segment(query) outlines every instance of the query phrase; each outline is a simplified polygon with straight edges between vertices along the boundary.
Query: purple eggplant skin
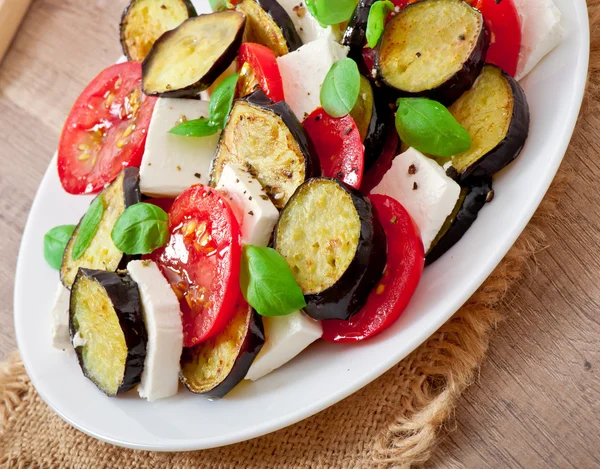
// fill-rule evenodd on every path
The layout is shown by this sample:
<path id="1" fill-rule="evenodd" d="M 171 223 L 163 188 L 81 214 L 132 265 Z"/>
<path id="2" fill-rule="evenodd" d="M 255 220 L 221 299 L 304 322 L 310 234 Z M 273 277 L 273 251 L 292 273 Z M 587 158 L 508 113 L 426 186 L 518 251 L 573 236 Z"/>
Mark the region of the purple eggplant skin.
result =
<path id="1" fill-rule="evenodd" d="M 470 56 L 463 64 L 462 68 L 449 79 L 439 86 L 433 89 L 415 93 L 411 93 L 398 90 L 388 84 L 381 71 L 380 64 L 380 46 L 378 46 L 375 63 L 375 67 L 377 71 L 378 81 L 387 88 L 390 99 L 394 101 L 398 98 L 403 97 L 425 97 L 437 101 L 446 106 L 450 106 L 465 92 L 471 88 L 480 74 L 483 68 L 485 59 L 490 43 L 490 34 L 485 21 L 482 21 L 482 28 L 476 44 Z M 406 11 L 418 4 L 418 2 L 407 6 L 402 10 Z M 397 14 L 390 22 L 399 17 Z"/>
<path id="2" fill-rule="evenodd" d="M 447 171 L 448 176 L 458 180 L 462 185 L 470 179 L 491 176 L 498 172 L 517 158 L 521 152 L 528 137 L 530 122 L 530 115 L 528 102 L 524 91 L 516 80 L 502 70 L 502 76 L 509 84 L 512 92 L 513 102 L 513 110 L 511 120 L 508 131 L 505 137 L 497 146 L 460 174 L 451 166 Z M 485 66 L 499 68 L 491 65 Z"/>
<path id="3" fill-rule="evenodd" d="M 123 379 L 117 392 L 119 394 L 127 392 L 139 384 L 144 367 L 148 339 L 147 332 L 143 317 L 141 301 L 137 284 L 131 278 L 128 274 L 120 274 L 112 272 L 79 268 L 77 278 L 84 276 L 97 282 L 102 286 L 116 313 L 123 333 L 128 351 Z M 77 300 L 72 292 L 70 300 L 70 317 L 69 322 L 71 341 L 77 332 L 73 319 L 74 302 Z M 85 376 L 89 378 L 83 358 L 81 347 L 77 347 L 76 352 L 80 366 Z"/>
<path id="4" fill-rule="evenodd" d="M 320 161 L 312 141 L 294 113 L 286 102 L 282 101 L 275 103 L 260 89 L 243 99 L 249 103 L 263 109 L 271 111 L 280 117 L 284 122 L 292 134 L 299 146 L 304 156 L 306 164 L 305 173 L 307 179 L 314 177 L 319 177 L 321 173 Z"/>
<path id="5" fill-rule="evenodd" d="M 382 277 L 387 260 L 387 247 L 386 236 L 375 208 L 366 197 L 340 180 L 329 178 L 314 178 L 304 184 L 314 184 L 321 180 L 334 181 L 344 189 L 351 197 L 355 208 L 360 219 L 361 229 L 357 249 L 353 259 L 347 269 L 336 283 L 322 292 L 305 295 L 306 306 L 304 311 L 311 317 L 317 320 L 334 319 L 347 320 L 360 311 L 365 304 L 371 291 Z M 277 249 L 277 238 L 278 226 L 275 227 L 273 239 L 274 248 Z M 292 198 L 296 197 L 302 187 L 301 186 Z"/>
<path id="6" fill-rule="evenodd" d="M 265 342 L 265 336 L 262 318 L 252 307 L 246 307 L 245 335 L 243 342 L 237 351 L 237 355 L 233 364 L 231 367 L 222 371 L 227 372 L 221 378 L 218 384 L 206 391 L 199 392 L 187 381 L 182 372 L 180 375 L 181 380 L 188 390 L 196 394 L 200 394 L 211 399 L 221 399 L 226 395 L 245 378 L 253 362 L 262 348 Z M 192 360 L 195 352 L 204 344 L 200 344 L 194 348 L 184 349 L 181 360 L 182 364 L 187 360 Z M 223 333 L 227 333 L 226 329 Z"/>
<path id="7" fill-rule="evenodd" d="M 129 53 L 128 49 L 126 45 L 126 41 L 123 33 L 125 28 L 129 12 L 134 8 L 138 0 L 132 0 L 124 10 L 122 14 L 119 28 L 120 34 L 120 40 L 123 52 L 129 61 L 133 60 Z M 190 0 L 177 0 L 187 9 L 187 13 L 189 18 L 197 16 L 197 13 L 193 5 Z"/>
<path id="8" fill-rule="evenodd" d="M 277 25 L 280 28 L 288 46 L 289 52 L 293 52 L 302 46 L 303 43 L 290 17 L 283 7 L 275 0 L 256 0 L 256 2 L 271 18 Z"/>
<path id="9" fill-rule="evenodd" d="M 348 46 L 350 50 L 348 55 L 359 64 L 363 63 L 362 54 L 362 50 L 366 43 L 366 32 L 369 14 L 371 7 L 377 0 L 360 0 L 357 5 L 345 31 L 344 35 L 341 42 L 343 46 Z M 366 76 L 371 76 L 368 72 Z"/>
<path id="10" fill-rule="evenodd" d="M 146 95 L 173 98 L 195 98 L 200 92 L 205 90 L 211 86 L 223 72 L 225 72 L 235 59 L 242 43 L 244 30 L 246 22 L 245 16 L 240 13 L 233 10 L 228 10 L 189 18 L 177 28 L 163 34 L 155 43 L 142 64 L 142 89 Z M 241 18 L 234 38 L 225 51 L 215 62 L 200 80 L 188 86 L 164 92 L 155 92 L 146 89 L 144 78 L 150 70 L 155 60 L 160 60 L 163 54 L 162 50 L 166 41 L 178 33 L 179 29 L 189 22 L 203 20 L 208 16 L 213 16 L 215 21 L 226 21 L 225 15 L 239 15 Z M 221 15 L 220 18 L 215 15 Z"/>
<path id="11" fill-rule="evenodd" d="M 371 168 L 376 162 L 382 154 L 388 133 L 394 129 L 394 115 L 389 106 L 389 103 L 384 91 L 373 84 L 372 86 L 374 97 L 372 116 L 364 142 L 365 152 L 364 150 L 365 171 Z"/>
<path id="12" fill-rule="evenodd" d="M 426 256 L 426 265 L 430 265 L 438 259 L 457 243 L 464 235 L 476 220 L 479 212 L 485 205 L 493 200 L 494 194 L 491 177 L 466 180 L 466 189 L 468 192 L 449 229 L 435 245 L 430 250 Z"/>

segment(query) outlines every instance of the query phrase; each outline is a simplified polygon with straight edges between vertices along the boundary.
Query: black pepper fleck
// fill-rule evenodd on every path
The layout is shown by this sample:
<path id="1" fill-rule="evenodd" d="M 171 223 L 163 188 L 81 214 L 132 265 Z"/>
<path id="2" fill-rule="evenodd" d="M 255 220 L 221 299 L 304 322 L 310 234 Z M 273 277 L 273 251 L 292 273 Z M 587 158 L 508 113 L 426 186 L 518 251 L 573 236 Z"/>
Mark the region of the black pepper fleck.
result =
<path id="1" fill-rule="evenodd" d="M 315 121 L 320 121 L 321 119 L 321 115 L 318 115 L 315 117 Z"/>
<path id="2" fill-rule="evenodd" d="M 413 175 L 416 174 L 417 171 L 416 168 L 414 164 L 411 164 L 408 169 L 408 173 L 409 175 Z"/>
<path id="3" fill-rule="evenodd" d="M 418 185 L 415 181 L 413 184 L 413 190 L 417 190 L 418 189 Z"/>
<path id="4" fill-rule="evenodd" d="M 199 179 L 201 178 L 201 174 L 199 173 L 195 173 L 194 176 Z"/>
<path id="5" fill-rule="evenodd" d="M 253 211 L 249 211 L 248 213 L 250 216 L 254 216 L 254 212 Z"/>
<path id="6" fill-rule="evenodd" d="M 464 34 L 460 34 L 462 35 L 459 35 L 459 39 L 462 41 L 465 41 L 466 40 L 466 36 Z"/>
<path id="7" fill-rule="evenodd" d="M 422 54 L 419 52 L 417 52 L 416 55 L 417 58 L 420 58 Z"/>
<path id="8" fill-rule="evenodd" d="M 351 127 L 349 127 L 345 133 L 347 135 L 348 135 L 352 132 L 353 128 Z"/>

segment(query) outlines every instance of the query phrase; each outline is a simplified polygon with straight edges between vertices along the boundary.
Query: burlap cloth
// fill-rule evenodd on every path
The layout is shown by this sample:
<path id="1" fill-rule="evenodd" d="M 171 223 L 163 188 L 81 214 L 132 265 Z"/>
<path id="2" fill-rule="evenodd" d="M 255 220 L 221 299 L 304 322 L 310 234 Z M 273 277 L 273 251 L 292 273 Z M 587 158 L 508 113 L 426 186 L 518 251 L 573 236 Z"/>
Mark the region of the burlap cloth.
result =
<path id="1" fill-rule="evenodd" d="M 126 450 L 97 441 L 66 424 L 48 408 L 33 388 L 16 353 L 0 367 L 0 464 L 4 468 L 163 468 L 332 468 L 387 467 L 407 468 L 424 463 L 429 458 L 463 391 L 475 380 L 477 371 L 485 355 L 494 326 L 511 311 L 503 300 L 515 282 L 528 271 L 529 261 L 544 242 L 544 227 L 553 216 L 555 205 L 570 174 L 564 164 L 552 187 L 530 224 L 501 263 L 477 292 L 444 326 L 414 352 L 380 378 L 345 400 L 313 417 L 269 435 L 231 446 L 198 452 L 169 454 Z M 588 1 L 592 23 L 592 55 L 587 99 L 582 112 L 590 114 L 600 112 L 600 46 L 597 26 L 600 0 Z M 583 132 L 578 129 L 570 148 L 580 147 Z"/>

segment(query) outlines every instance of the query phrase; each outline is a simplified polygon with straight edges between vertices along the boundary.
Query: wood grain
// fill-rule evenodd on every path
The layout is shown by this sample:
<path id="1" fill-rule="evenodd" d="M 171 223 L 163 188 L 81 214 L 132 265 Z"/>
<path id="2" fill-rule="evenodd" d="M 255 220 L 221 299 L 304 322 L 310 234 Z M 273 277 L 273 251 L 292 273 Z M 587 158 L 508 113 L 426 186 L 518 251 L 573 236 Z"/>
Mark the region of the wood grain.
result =
<path id="1" fill-rule="evenodd" d="M 581 120 L 566 159 L 577 175 L 559 206 L 555 222 L 548 233 L 548 247 L 537 254 L 534 268 L 506 301 L 508 319 L 499 326 L 478 380 L 468 391 L 456 410 L 456 429 L 448 434 L 428 466 L 432 468 L 568 468 L 585 469 L 600 468 L 600 281 L 600 258 L 598 251 L 600 238 L 600 106 L 594 100 L 588 104 L 595 111 Z M 38 185 L 56 147 L 62 123 L 79 92 L 102 68 L 120 56 L 117 29 L 120 13 L 126 2 L 122 0 L 35 0 L 18 36 L 0 68 L 0 260 L 0 360 L 15 348 L 12 315 L 12 292 L 17 252 L 27 215 Z"/>

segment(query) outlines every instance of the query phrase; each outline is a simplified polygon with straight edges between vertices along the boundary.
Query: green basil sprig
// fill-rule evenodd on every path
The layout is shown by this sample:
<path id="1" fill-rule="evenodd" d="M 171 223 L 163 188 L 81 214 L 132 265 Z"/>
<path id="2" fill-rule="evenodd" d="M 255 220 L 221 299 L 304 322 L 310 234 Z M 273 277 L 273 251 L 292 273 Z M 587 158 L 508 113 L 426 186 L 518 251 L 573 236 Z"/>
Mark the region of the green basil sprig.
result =
<path id="1" fill-rule="evenodd" d="M 347 21 L 351 18 L 356 6 L 356 0 L 306 0 L 306 6 L 311 15 L 323 26 L 335 25 Z"/>
<path id="2" fill-rule="evenodd" d="M 213 12 L 222 11 L 233 8 L 233 6 L 229 1 L 225 0 L 209 0 L 210 7 Z"/>
<path id="3" fill-rule="evenodd" d="M 144 203 L 137 203 L 127 208 L 120 216 L 115 224 L 111 233 L 111 237 L 116 247 L 125 254 L 132 255 L 149 254 L 161 247 L 167 244 L 169 238 L 168 219 L 168 214 L 162 209 L 156 205 Z"/>
<path id="4" fill-rule="evenodd" d="M 395 121 L 398 134 L 403 142 L 421 152 L 440 157 L 449 157 L 467 151 L 471 148 L 471 137 L 468 132 L 443 105 L 435 101 L 424 98 L 400 98 L 397 102 L 398 108 Z"/>
<path id="5" fill-rule="evenodd" d="M 354 107 L 358 98 L 360 89 L 360 74 L 356 63 L 348 57 L 333 64 L 324 81 L 321 90 L 320 97 L 321 105 L 326 112 L 333 117 L 342 117 L 350 113 Z"/>
<path id="6" fill-rule="evenodd" d="M 72 252 L 72 256 L 73 260 L 78 260 L 89 246 L 96 233 L 103 216 L 105 208 L 104 198 L 101 194 L 93 200 L 80 223 L 76 236 Z"/>
<path id="7" fill-rule="evenodd" d="M 66 246 L 72 235 L 76 227 L 75 225 L 62 225 L 53 228 L 46 233 L 44 237 L 44 256 L 48 264 L 54 269 L 59 270 L 61 266 L 64 253 Z"/>
<path id="8" fill-rule="evenodd" d="M 189 137 L 203 137 L 212 135 L 225 128 L 232 105 L 239 74 L 233 74 L 221 82 L 217 87 L 211 97 L 209 105 L 209 118 L 204 117 L 180 123 L 171 129 L 168 133 Z"/>
<path id="9" fill-rule="evenodd" d="M 390 12 L 394 10 L 394 4 L 388 0 L 378 0 L 372 5 L 370 9 L 367 23 L 366 34 L 367 43 L 370 48 L 375 48 L 377 45 L 384 30 L 386 19 Z"/>
<path id="10" fill-rule="evenodd" d="M 307 306 L 304 297 L 285 259 L 276 251 L 270 248 L 247 245 L 243 247 L 241 267 L 240 284 L 243 295 L 247 302 L 262 316 L 282 316 L 290 314 Z"/>

